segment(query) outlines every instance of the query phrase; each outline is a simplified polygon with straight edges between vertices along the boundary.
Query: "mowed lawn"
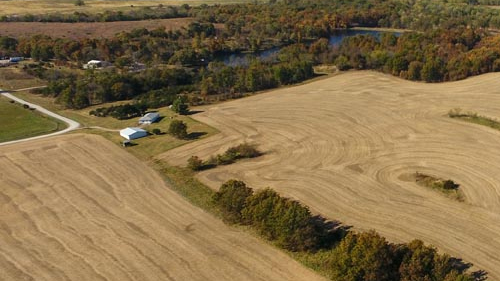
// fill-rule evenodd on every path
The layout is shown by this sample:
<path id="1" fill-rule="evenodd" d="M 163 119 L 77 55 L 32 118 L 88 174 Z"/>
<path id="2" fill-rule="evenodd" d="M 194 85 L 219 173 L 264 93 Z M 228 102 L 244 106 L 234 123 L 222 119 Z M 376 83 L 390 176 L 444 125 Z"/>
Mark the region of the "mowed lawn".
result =
<path id="1" fill-rule="evenodd" d="M 17 103 L 10 103 L 8 99 L 0 96 L 0 142 L 2 142 L 31 137 L 57 131 L 63 129 L 64 125 L 56 120 L 32 110 L 26 109 Z"/>

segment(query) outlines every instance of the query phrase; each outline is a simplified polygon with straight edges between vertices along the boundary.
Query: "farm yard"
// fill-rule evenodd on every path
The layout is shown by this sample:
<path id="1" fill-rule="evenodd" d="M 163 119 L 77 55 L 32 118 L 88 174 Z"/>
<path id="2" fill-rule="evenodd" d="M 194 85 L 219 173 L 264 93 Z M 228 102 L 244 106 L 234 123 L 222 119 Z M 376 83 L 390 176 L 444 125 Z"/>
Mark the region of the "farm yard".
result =
<path id="1" fill-rule="evenodd" d="M 194 20 L 190 18 L 177 18 L 175 19 L 160 19 L 154 20 L 132 21 L 102 22 L 92 22 L 70 23 L 48 22 L 41 23 L 39 22 L 0 22 L 0 36 L 8 36 L 16 38 L 42 34 L 57 38 L 69 38 L 73 39 L 92 38 L 111 38 L 117 33 L 124 31 L 129 32 L 134 29 L 143 28 L 150 30 L 160 28 L 164 28 L 167 30 L 177 30 L 186 26 Z"/>
<path id="2" fill-rule="evenodd" d="M 500 182 L 498 178 L 500 158 L 500 132 L 491 128 L 447 117 L 448 111 L 455 108 L 476 112 L 483 116 L 500 119 L 500 97 L 497 92 L 499 74 L 488 74 L 456 82 L 439 84 L 416 83 L 369 71 L 351 72 L 299 86 L 284 88 L 247 98 L 195 109 L 205 111 L 192 117 L 219 130 L 220 134 L 171 150 L 158 157 L 172 165 L 186 165 L 187 159 L 194 155 L 206 159 L 244 141 L 256 144 L 265 154 L 261 157 L 200 172 L 197 176 L 199 180 L 215 189 L 228 179 L 234 178 L 242 180 L 254 188 L 272 187 L 284 195 L 299 200 L 327 218 L 339 220 L 349 226 L 362 230 L 374 229 L 392 241 L 406 242 L 416 238 L 437 246 L 440 250 L 474 264 L 474 268 L 486 270 L 492 280 L 500 279 L 500 240 Z M 435 190 L 421 186 L 411 179 L 416 172 L 452 180 L 460 186 L 464 202 L 454 200 Z"/>
<path id="3" fill-rule="evenodd" d="M 0 221 L 0 280 L 204 280 L 324 280 L 277 249 L 246 233 L 226 226 L 218 219 L 193 206 L 167 186 L 161 177 L 145 164 L 100 136 L 77 134 L 0 147 L 0 201 L 2 207 Z"/>

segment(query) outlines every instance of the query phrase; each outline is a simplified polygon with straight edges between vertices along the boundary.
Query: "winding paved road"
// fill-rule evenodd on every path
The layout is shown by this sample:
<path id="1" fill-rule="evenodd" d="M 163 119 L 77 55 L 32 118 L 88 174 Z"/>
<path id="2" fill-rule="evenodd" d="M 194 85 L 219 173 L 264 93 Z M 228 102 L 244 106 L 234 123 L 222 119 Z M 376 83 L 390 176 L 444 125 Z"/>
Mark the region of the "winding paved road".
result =
<path id="1" fill-rule="evenodd" d="M 32 109 L 33 108 L 42 113 L 62 121 L 66 123 L 69 126 L 63 130 L 48 134 L 18 140 L 3 142 L 0 143 L 0 146 L 5 145 L 22 142 L 26 141 L 39 139 L 62 134 L 76 129 L 80 127 L 80 124 L 77 122 L 68 118 L 62 116 L 46 109 L 40 106 L 26 101 L 22 99 L 16 97 L 11 94 L 0 89 L 0 95 L 20 103 L 29 105 Z"/>

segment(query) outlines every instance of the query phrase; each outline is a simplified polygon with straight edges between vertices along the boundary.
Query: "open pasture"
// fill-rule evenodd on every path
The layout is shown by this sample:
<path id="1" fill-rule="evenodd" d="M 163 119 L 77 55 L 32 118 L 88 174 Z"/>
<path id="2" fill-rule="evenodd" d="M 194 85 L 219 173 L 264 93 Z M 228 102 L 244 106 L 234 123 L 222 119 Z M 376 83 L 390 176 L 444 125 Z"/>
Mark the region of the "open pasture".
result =
<path id="1" fill-rule="evenodd" d="M 36 111 L 24 108 L 20 103 L 12 103 L 6 97 L 0 96 L 0 142 L 13 141 L 11 140 L 21 139 L 46 134 L 64 129 L 65 125 L 61 122 L 57 120 L 42 114 Z"/>
<path id="2" fill-rule="evenodd" d="M 336 219 L 361 230 L 374 229 L 394 242 L 403 242 L 417 238 L 434 245 L 445 252 L 473 263 L 476 269 L 485 269 L 492 280 L 500 280 L 500 153 L 500 131 L 450 118 L 446 115 L 450 109 L 459 108 L 493 118 L 500 119 L 499 73 L 493 73 L 453 83 L 434 84 L 414 83 L 378 73 L 361 71 L 347 73 L 295 87 L 288 87 L 242 99 L 195 109 L 205 111 L 192 117 L 220 130 L 220 134 L 169 151 L 158 157 L 172 165 L 186 165 L 186 160 L 194 154 L 205 160 L 211 155 L 224 152 L 228 147 L 244 142 L 256 143 L 265 156 L 200 172 L 197 178 L 215 189 L 223 182 L 232 178 L 243 180 L 254 188 L 272 187 L 285 195 L 299 200 L 327 218 Z M 409 177 L 417 171 L 434 177 L 450 179 L 459 184 L 465 203 L 454 200 L 439 192 L 416 184 Z"/>
<path id="3" fill-rule="evenodd" d="M 78 134 L 64 136 L 0 147 L 0 269 L 0 280 L 115 280 L 119 281 L 136 280 L 144 281 L 151 280 L 263 280 L 324 280 L 277 249 L 246 233 L 226 226 L 218 219 L 193 206 L 167 186 L 162 178 L 149 167 L 117 146 L 99 136 Z"/>

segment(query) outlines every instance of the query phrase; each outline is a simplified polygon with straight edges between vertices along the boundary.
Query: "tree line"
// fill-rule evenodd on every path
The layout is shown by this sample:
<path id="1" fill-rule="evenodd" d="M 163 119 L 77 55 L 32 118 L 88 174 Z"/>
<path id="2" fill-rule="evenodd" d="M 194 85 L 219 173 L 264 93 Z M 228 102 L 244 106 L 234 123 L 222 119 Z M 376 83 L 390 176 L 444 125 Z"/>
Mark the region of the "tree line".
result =
<path id="1" fill-rule="evenodd" d="M 303 46 L 295 48 L 284 48 L 280 53 L 280 59 L 270 62 L 264 62 L 257 60 L 252 61 L 249 66 L 228 66 L 221 63 L 211 63 L 206 67 L 184 67 L 180 66 L 163 68 L 157 67 L 152 67 L 141 72 L 130 72 L 117 69 L 103 70 L 89 70 L 82 74 L 38 67 L 31 68 L 26 65 L 26 72 L 48 81 L 48 87 L 37 91 L 45 95 L 55 97 L 57 102 L 69 108 L 81 108 L 107 102 L 133 99 L 149 108 L 156 108 L 171 105 L 178 95 L 189 94 L 194 101 L 204 96 L 216 94 L 229 94 L 253 92 L 299 82 L 312 78 L 314 74 L 312 61 L 298 52 L 306 52 Z M 293 53 L 288 49 L 294 49 Z"/>
<path id="2" fill-rule="evenodd" d="M 233 147 L 228 148 L 223 154 L 219 154 L 215 156 L 212 156 L 208 159 L 204 161 L 197 156 L 193 156 L 188 159 L 188 168 L 194 171 L 198 171 L 213 168 L 219 165 L 226 165 L 231 164 L 240 159 L 249 158 L 254 158 L 263 154 L 257 149 L 255 145 L 244 143 Z"/>
<path id="3" fill-rule="evenodd" d="M 404 33 L 399 37 L 389 34 L 384 34 L 380 40 L 368 35 L 362 35 L 346 38 L 339 47 L 331 50 L 331 57 L 322 56 L 323 61 L 330 61 L 337 65 L 339 69 L 374 69 L 410 80 L 420 80 L 428 82 L 454 81 L 481 74 L 500 70 L 500 52 L 499 37 L 486 36 L 485 31 L 462 28 L 452 30 L 438 30 L 428 33 Z"/>
<path id="4" fill-rule="evenodd" d="M 140 29 L 120 33 L 109 39 L 81 39 L 53 38 L 43 35 L 21 38 L 0 37 L 0 56 L 24 56 L 39 61 L 51 61 L 58 65 L 80 66 L 88 60 L 99 59 L 114 62 L 116 69 L 108 71 L 90 71 L 84 74 L 66 74 L 61 71 L 36 68 L 26 70 L 50 81 L 49 87 L 42 93 L 56 97 L 60 103 L 70 108 L 79 108 L 111 101 L 136 99 L 152 108 L 168 105 L 180 94 L 187 94 L 193 102 L 210 95 L 222 95 L 235 96 L 303 81 L 314 76 L 313 65 L 321 63 L 335 64 L 339 69 L 375 69 L 407 79 L 431 82 L 456 80 L 500 69 L 499 36 L 490 36 L 485 30 L 476 27 L 490 26 L 498 12 L 473 5 L 424 0 L 405 2 L 390 0 L 348 1 L 298 0 L 294 1 L 272 1 L 270 5 L 255 4 L 220 5 L 197 7 L 177 7 L 198 20 L 179 30 L 173 31 L 160 28 L 154 30 Z M 414 27 L 422 32 L 405 32 L 400 36 L 386 35 L 379 39 L 368 36 L 358 36 L 344 40 L 338 48 L 328 45 L 328 37 L 336 28 L 344 28 L 357 25 L 371 26 Z M 232 66 L 216 61 L 221 54 L 258 51 L 274 46 L 285 46 L 274 59 L 264 61 L 256 59 L 247 65 Z M 142 62 L 152 67 L 145 71 L 137 73 L 128 72 L 127 64 Z M 436 5 L 442 8 L 437 12 L 441 17 L 428 19 Z M 172 68 L 153 67 L 165 64 L 176 67 Z M 224 29 L 216 29 L 214 24 L 224 24 Z M 475 23 L 484 18 L 489 22 Z"/>
<path id="5" fill-rule="evenodd" d="M 328 276 L 331 280 L 342 281 L 426 280 L 433 281 L 468 281 L 476 280 L 472 274 L 466 273 L 467 265 L 445 254 L 439 254 L 435 248 L 425 245 L 422 241 L 416 240 L 403 244 L 388 243 L 385 238 L 373 231 L 365 232 L 355 232 L 339 227 L 339 223 L 330 222 L 323 218 L 312 214 L 307 206 L 303 206 L 300 202 L 283 197 L 269 188 L 256 191 L 249 187 L 242 181 L 231 180 L 221 185 L 219 191 L 214 194 L 213 201 L 226 223 L 233 224 L 247 225 L 253 228 L 263 237 L 286 250 L 298 253 L 306 264 Z"/>

